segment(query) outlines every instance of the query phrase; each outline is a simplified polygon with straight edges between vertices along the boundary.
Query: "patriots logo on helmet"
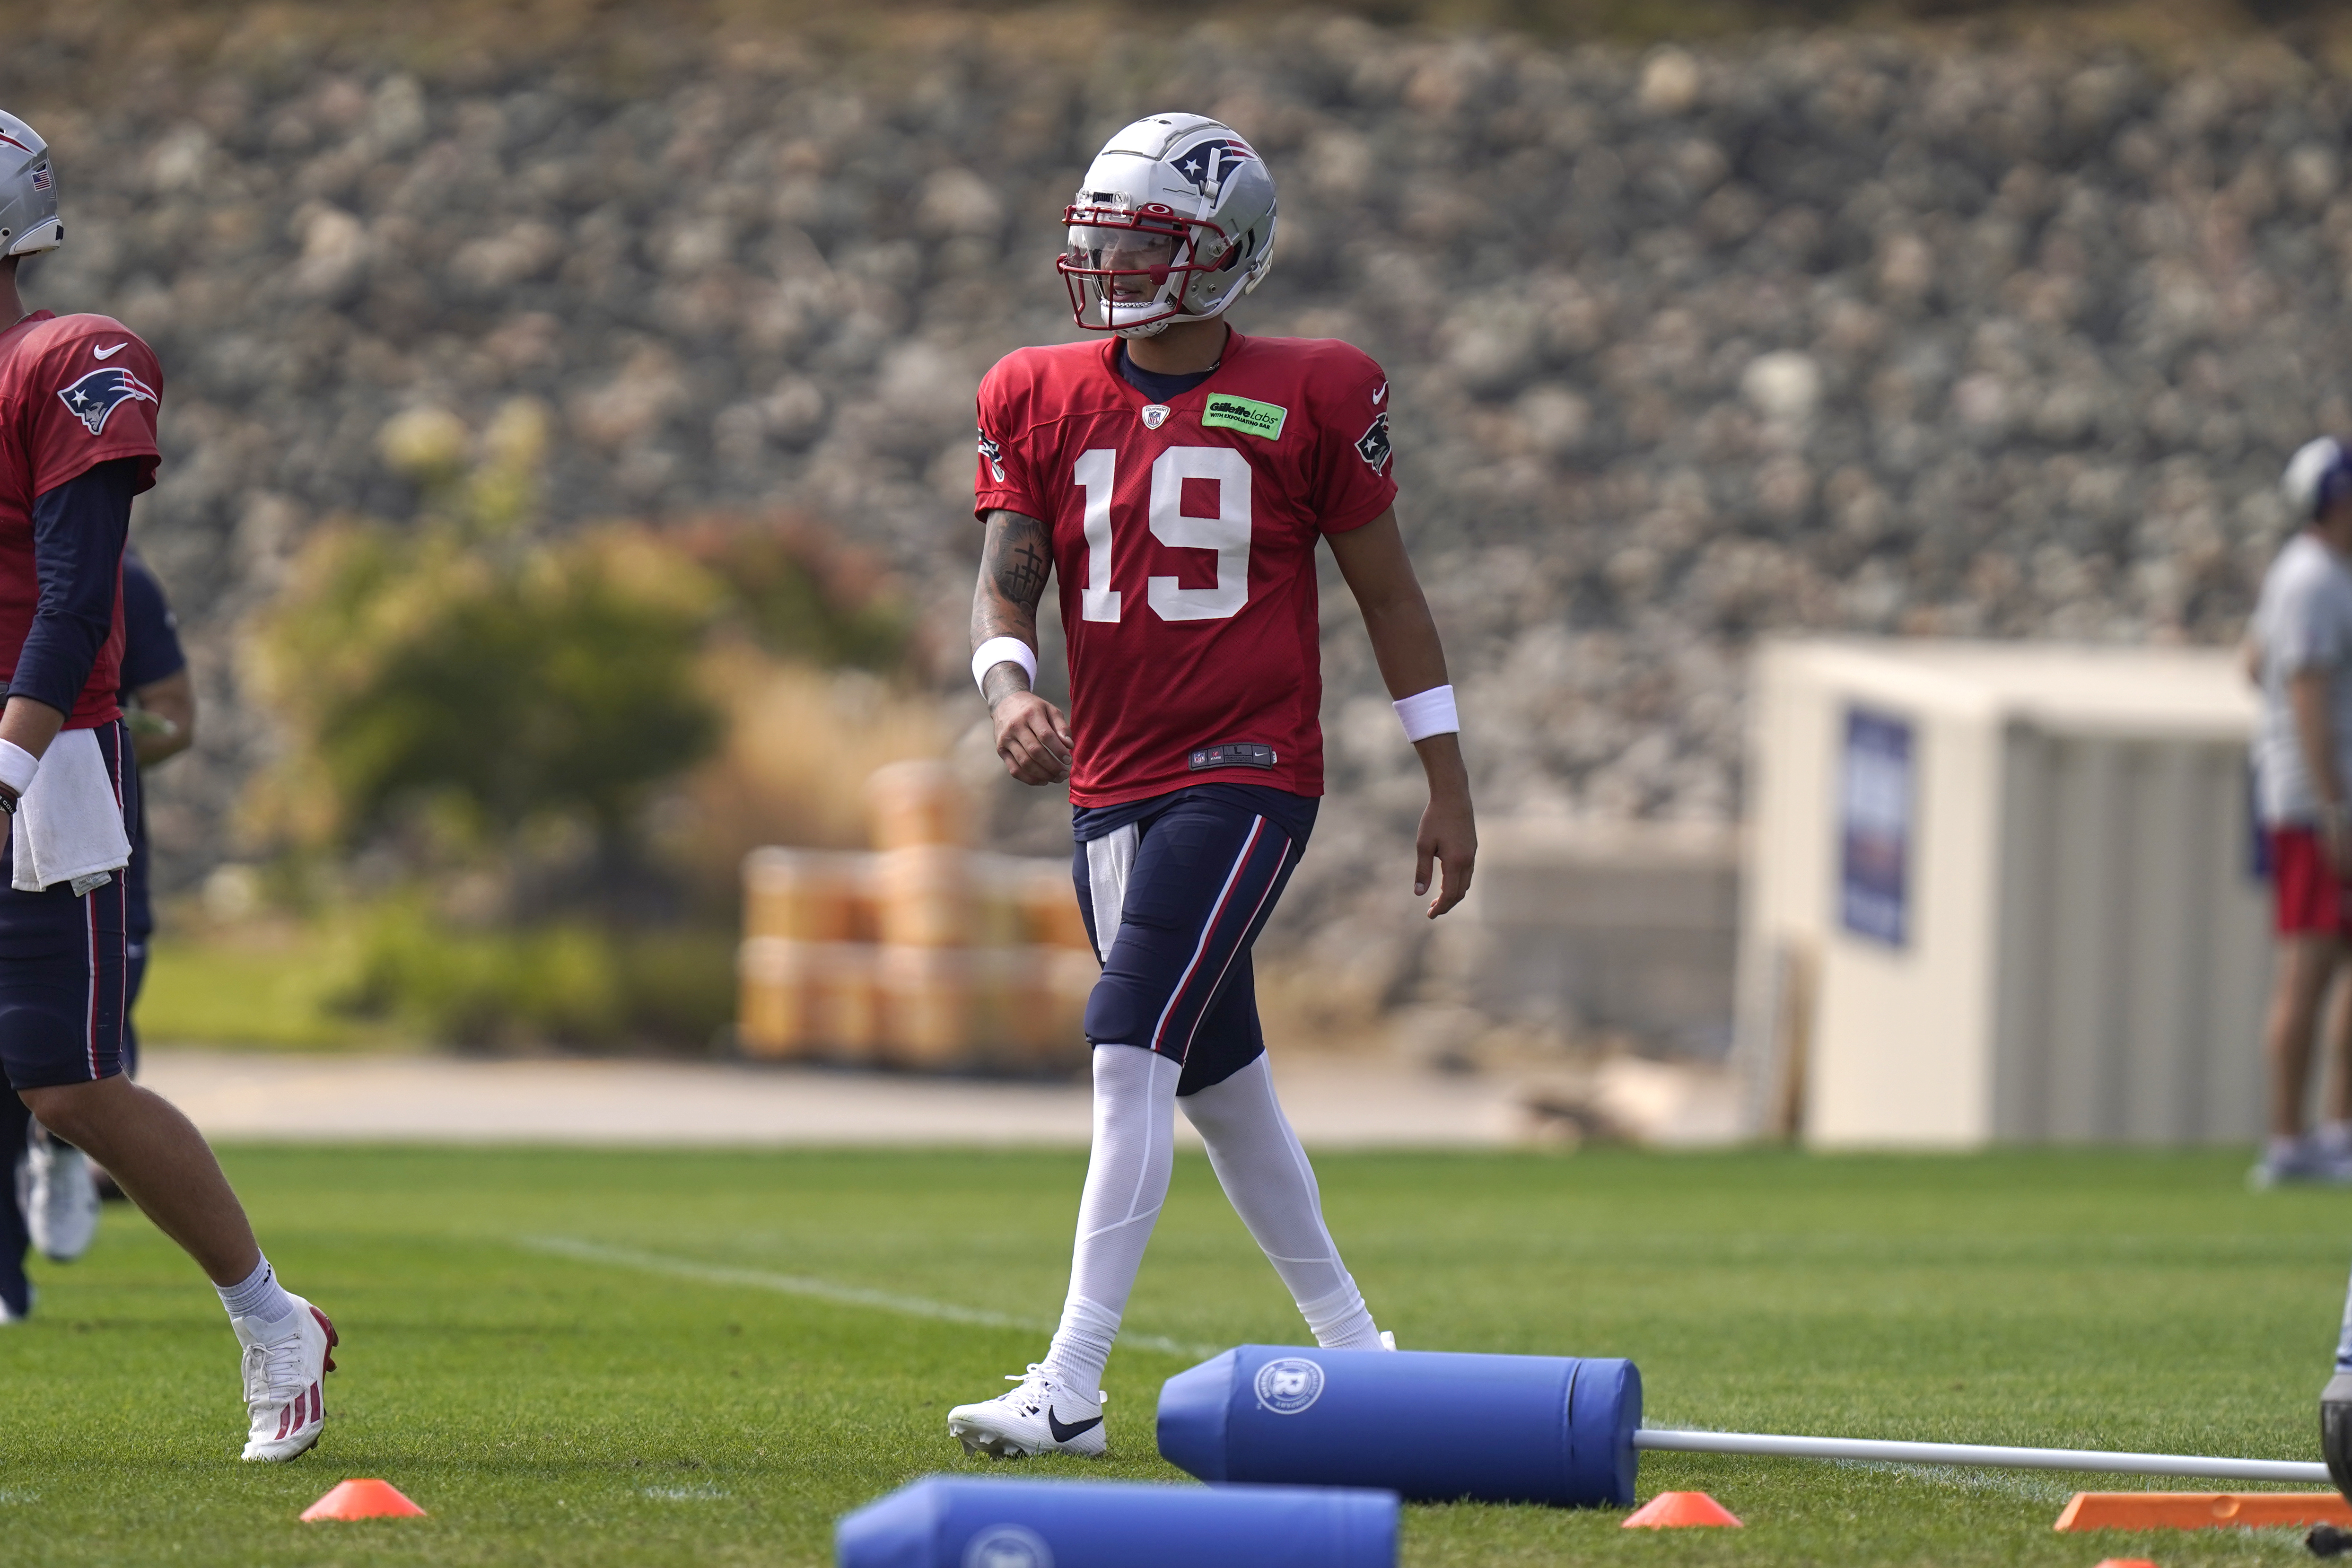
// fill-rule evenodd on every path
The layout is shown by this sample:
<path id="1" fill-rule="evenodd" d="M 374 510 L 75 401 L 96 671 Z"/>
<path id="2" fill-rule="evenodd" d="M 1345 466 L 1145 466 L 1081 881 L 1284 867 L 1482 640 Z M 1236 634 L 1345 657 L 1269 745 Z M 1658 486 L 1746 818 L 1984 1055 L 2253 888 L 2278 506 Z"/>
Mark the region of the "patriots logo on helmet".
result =
<path id="1" fill-rule="evenodd" d="M 142 400 L 152 404 L 160 402 L 155 391 L 125 367 L 111 367 L 89 372 L 58 392 L 58 395 L 94 437 L 101 433 L 113 410 L 125 401 Z"/>
<path id="2" fill-rule="evenodd" d="M 1213 185 L 1221 184 L 1231 168 L 1255 158 L 1255 153 L 1237 138 L 1219 137 L 1202 142 L 1171 161 L 1174 168 L 1199 189 L 1205 191 Z"/>

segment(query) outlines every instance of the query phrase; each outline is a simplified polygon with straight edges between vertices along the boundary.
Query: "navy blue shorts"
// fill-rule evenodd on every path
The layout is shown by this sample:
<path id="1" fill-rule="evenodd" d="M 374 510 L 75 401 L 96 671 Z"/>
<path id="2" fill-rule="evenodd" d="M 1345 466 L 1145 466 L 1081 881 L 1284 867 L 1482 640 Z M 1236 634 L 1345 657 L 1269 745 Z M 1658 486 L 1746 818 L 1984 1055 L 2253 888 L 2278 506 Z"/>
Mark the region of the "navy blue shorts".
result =
<path id="1" fill-rule="evenodd" d="M 1295 817 L 1286 825 L 1235 798 L 1242 792 L 1200 789 L 1163 796 L 1122 826 L 1076 845 L 1073 866 L 1078 900 L 1105 970 L 1085 1010 L 1085 1033 L 1091 1043 L 1132 1045 L 1154 1050 L 1182 1064 L 1177 1092 L 1184 1096 L 1222 1081 L 1264 1053 L 1263 1033 L 1255 1005 L 1250 951 L 1304 851 L 1305 826 Z M 1313 802 L 1303 802 L 1311 825 Z"/>
<path id="2" fill-rule="evenodd" d="M 0 1062 L 9 1088 L 19 1090 L 99 1080 L 123 1071 L 122 1044 L 127 1002 L 127 900 L 121 874 L 79 898 L 63 882 L 32 893 L 10 887 L 14 861 L 8 834 L 0 831 Z M 136 774 L 126 779 L 121 763 L 128 746 L 127 729 L 119 721 L 98 728 L 97 739 L 129 824 L 136 811 Z"/>

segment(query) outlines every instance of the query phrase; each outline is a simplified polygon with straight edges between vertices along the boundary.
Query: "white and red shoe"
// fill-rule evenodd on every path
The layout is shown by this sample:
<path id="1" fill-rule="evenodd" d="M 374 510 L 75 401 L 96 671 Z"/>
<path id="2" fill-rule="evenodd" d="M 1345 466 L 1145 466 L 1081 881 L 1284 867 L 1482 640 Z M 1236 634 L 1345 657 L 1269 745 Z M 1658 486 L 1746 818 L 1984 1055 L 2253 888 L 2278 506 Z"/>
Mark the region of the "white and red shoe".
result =
<path id="1" fill-rule="evenodd" d="M 243 1352 L 243 1380 L 251 1428 L 241 1458 L 248 1461 L 281 1462 L 298 1458 L 317 1444 L 324 1421 L 322 1385 L 324 1373 L 336 1370 L 331 1352 L 340 1339 L 330 1320 L 304 1299 L 294 1296 L 295 1312 L 273 1325 L 245 1318 L 231 1319 Z"/>

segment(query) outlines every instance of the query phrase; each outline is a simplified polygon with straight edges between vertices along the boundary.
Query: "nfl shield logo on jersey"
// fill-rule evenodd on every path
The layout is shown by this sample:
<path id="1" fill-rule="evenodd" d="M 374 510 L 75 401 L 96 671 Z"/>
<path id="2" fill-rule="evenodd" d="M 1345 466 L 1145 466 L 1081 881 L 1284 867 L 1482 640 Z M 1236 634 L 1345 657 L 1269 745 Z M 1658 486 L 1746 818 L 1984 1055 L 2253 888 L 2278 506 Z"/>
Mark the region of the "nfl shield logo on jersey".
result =
<path id="1" fill-rule="evenodd" d="M 1151 404 L 1142 407 L 1140 411 L 1141 420 L 1148 429 L 1157 430 L 1163 424 L 1171 411 L 1166 405 Z"/>
<path id="2" fill-rule="evenodd" d="M 129 400 L 158 401 L 155 392 L 126 368 L 111 367 L 89 372 L 57 393 L 71 413 L 82 422 L 93 437 L 100 433 L 115 407 Z"/>

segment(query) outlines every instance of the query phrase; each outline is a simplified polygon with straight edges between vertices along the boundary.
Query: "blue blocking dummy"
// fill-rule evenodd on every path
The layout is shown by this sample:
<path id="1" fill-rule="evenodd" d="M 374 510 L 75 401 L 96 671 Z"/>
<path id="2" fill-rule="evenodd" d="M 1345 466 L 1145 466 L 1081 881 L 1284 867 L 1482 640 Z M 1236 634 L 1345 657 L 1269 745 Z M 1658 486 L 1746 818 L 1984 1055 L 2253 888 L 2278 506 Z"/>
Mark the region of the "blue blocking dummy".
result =
<path id="1" fill-rule="evenodd" d="M 1400 1500 L 1391 1492 L 1332 1489 L 1268 1488 L 1205 1489 L 1177 1485 L 1004 1479 L 935 1476 L 916 1481 L 843 1518 L 836 1526 L 837 1568 L 1394 1568 Z"/>
<path id="2" fill-rule="evenodd" d="M 1158 1442 L 1163 1458 L 1204 1481 L 1381 1488 L 1416 1500 L 1529 1501 L 1559 1506 L 1630 1506 L 1634 1500 L 1637 1454 L 1631 1441 L 1642 1417 L 1638 1370 L 1627 1360 L 1402 1352 L 1338 1351 L 1244 1345 L 1174 1376 L 1164 1384 L 1158 1413 Z"/>

